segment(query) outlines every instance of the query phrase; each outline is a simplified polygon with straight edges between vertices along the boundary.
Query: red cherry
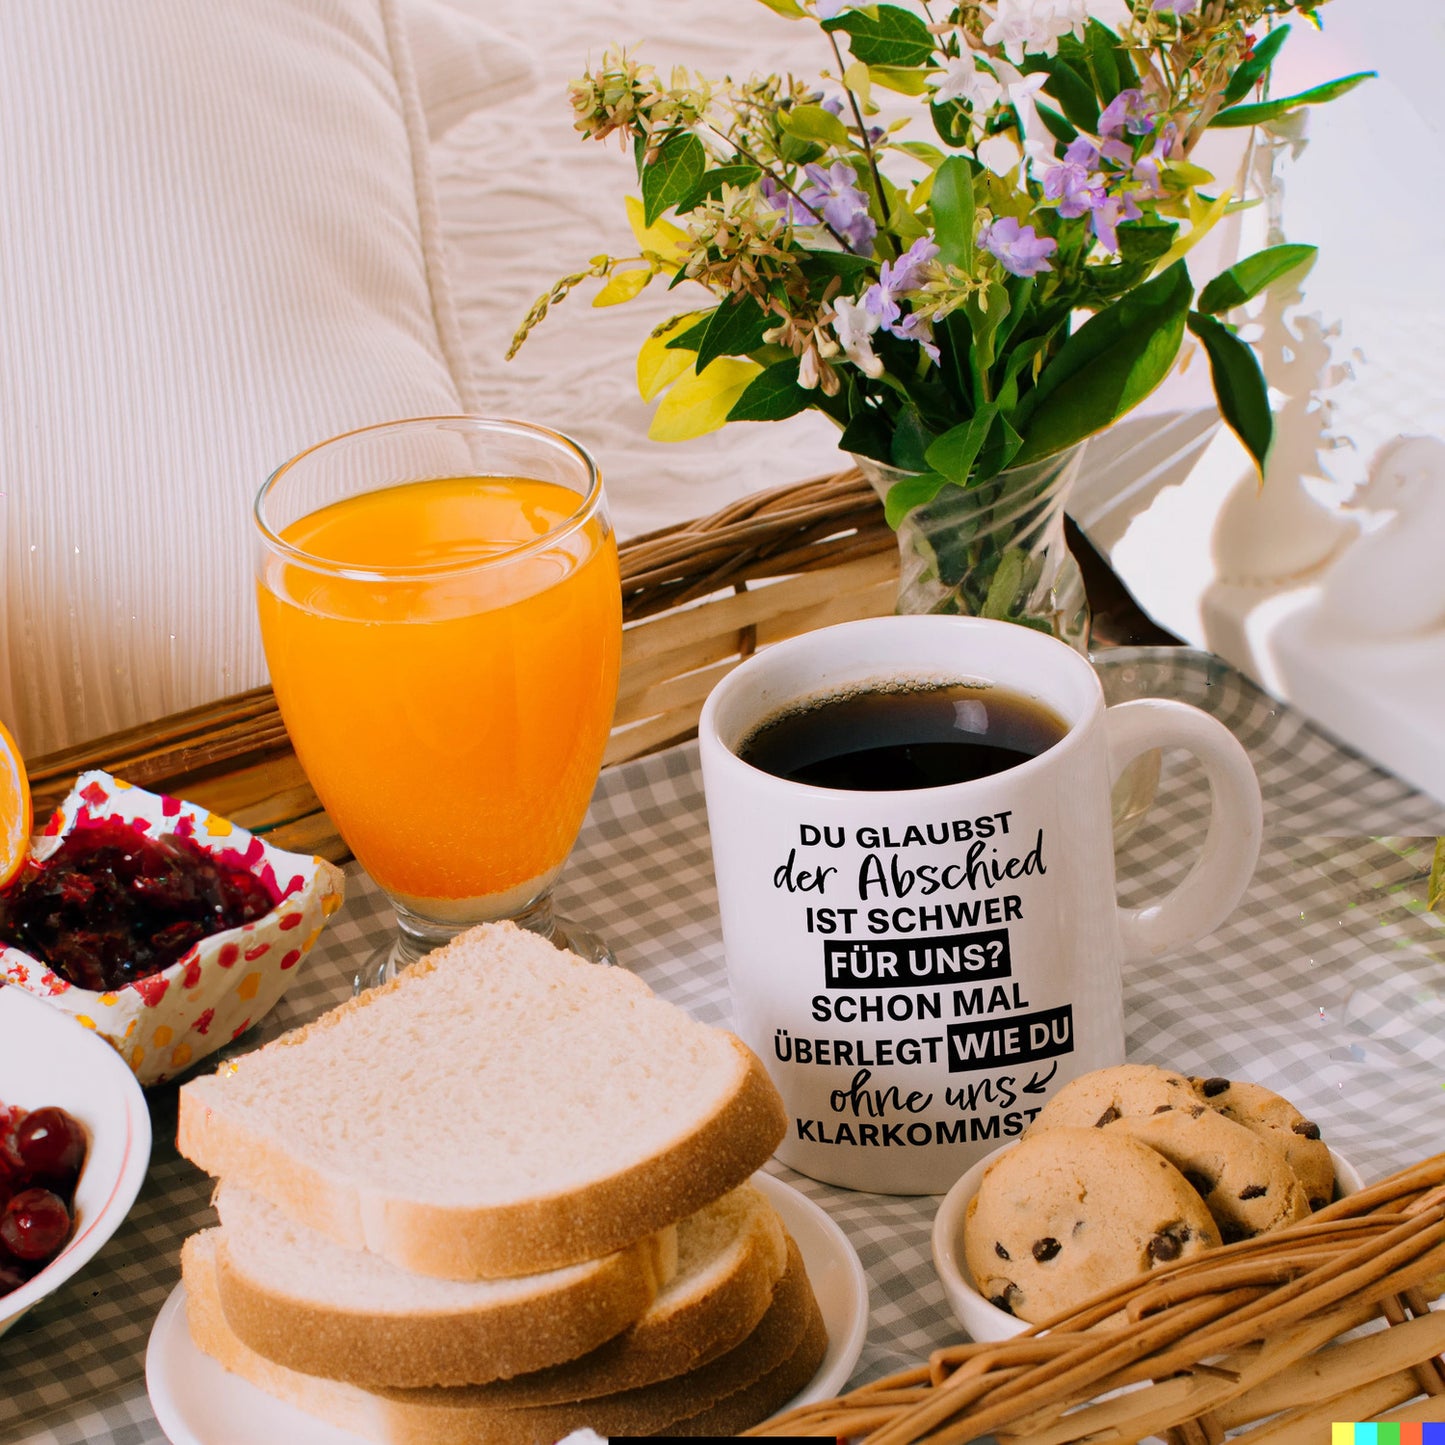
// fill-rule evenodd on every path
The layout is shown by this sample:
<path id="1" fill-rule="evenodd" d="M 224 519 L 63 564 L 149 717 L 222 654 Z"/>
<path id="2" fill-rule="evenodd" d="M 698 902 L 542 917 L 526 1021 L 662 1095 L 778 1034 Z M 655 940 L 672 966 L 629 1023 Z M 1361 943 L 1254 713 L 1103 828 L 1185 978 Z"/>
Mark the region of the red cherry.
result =
<path id="1" fill-rule="evenodd" d="M 0 1258 L 0 1298 L 27 1282 L 29 1276 L 23 1267 L 16 1261 L 10 1261 Z"/>
<path id="2" fill-rule="evenodd" d="M 12 1197 L 0 1217 L 0 1242 L 14 1259 L 24 1262 L 46 1261 L 57 1252 L 70 1232 L 71 1216 L 63 1200 L 51 1191 L 43 1188 L 33 1187 L 21 1191 Z"/>
<path id="3" fill-rule="evenodd" d="M 79 1174 L 86 1147 L 85 1131 L 78 1121 L 58 1106 L 46 1106 L 29 1113 L 17 1132 L 17 1150 L 24 1165 L 35 1181 L 55 1184 L 67 1191 L 72 1189 Z"/>

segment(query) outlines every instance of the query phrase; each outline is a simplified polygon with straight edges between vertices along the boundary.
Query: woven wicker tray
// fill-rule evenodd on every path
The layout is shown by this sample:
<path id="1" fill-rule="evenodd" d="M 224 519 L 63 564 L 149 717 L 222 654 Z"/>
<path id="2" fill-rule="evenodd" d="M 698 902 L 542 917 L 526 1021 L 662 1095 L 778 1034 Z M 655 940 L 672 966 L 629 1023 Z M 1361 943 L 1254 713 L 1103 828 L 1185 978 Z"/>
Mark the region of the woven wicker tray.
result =
<path id="1" fill-rule="evenodd" d="M 635 538 L 620 547 L 625 630 L 619 701 L 605 762 L 615 764 L 692 736 L 704 698 L 718 678 L 758 647 L 817 627 L 892 611 L 897 583 L 897 545 L 874 492 L 855 470 L 752 495 L 711 516 Z M 269 688 L 261 688 L 28 762 L 37 817 L 44 817 L 65 796 L 78 772 L 99 766 L 146 788 L 185 796 L 287 848 L 345 861 L 349 853 L 299 768 Z"/>
<path id="2" fill-rule="evenodd" d="M 800 1408 L 746 1433 L 757 1435 L 851 1437 L 876 1445 L 959 1445 L 992 1434 L 1009 1445 L 1118 1445 L 1161 1436 L 1178 1445 L 1221 1445 L 1228 1431 L 1243 1429 L 1249 1445 L 1317 1445 L 1330 1439 L 1333 1422 L 1437 1422 L 1445 1419 L 1445 1311 L 1432 1311 L 1428 1300 L 1445 1285 L 1445 1153 L 1326 1207 L 1299 1224 L 1156 1270 L 1007 1341 L 949 1346 L 913 1370 L 893 1374 L 838 1399 Z"/>

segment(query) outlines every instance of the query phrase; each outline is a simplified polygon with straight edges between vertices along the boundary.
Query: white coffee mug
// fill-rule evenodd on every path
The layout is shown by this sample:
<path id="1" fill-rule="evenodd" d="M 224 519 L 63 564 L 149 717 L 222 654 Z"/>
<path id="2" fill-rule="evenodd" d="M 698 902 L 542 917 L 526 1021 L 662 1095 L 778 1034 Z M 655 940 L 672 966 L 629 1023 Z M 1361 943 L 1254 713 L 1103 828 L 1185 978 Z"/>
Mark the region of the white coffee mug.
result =
<path id="1" fill-rule="evenodd" d="M 1089 661 L 1052 637 L 1012 624 L 961 617 L 901 616 L 846 623 L 777 643 L 740 665 L 714 687 L 700 720 L 701 760 L 735 1026 L 765 1063 L 785 1102 L 790 1126 L 776 1157 L 814 1178 L 857 1189 L 902 1194 L 942 1192 L 981 1156 L 1022 1131 L 1051 1095 L 1074 1076 L 1124 1060 L 1121 964 L 1155 958 L 1212 932 L 1234 908 L 1252 876 L 1262 833 L 1259 785 L 1243 747 L 1219 721 L 1182 703 L 1146 699 L 1108 707 Z M 1066 729 L 1047 750 L 989 776 L 905 791 L 852 791 L 785 780 L 742 760 L 738 752 L 762 724 L 813 700 L 879 687 L 944 682 L 1005 690 L 1045 705 Z M 1111 781 L 1141 751 L 1186 748 L 1202 763 L 1213 796 L 1209 827 L 1191 872 L 1161 901 L 1137 910 L 1117 906 L 1111 823 Z"/>

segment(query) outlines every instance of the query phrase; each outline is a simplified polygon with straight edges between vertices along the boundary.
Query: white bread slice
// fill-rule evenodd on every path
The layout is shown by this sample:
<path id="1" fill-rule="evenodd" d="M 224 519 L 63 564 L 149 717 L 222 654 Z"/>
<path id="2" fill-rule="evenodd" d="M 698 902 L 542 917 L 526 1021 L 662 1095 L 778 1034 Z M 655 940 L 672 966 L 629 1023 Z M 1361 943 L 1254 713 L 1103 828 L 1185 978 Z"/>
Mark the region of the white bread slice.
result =
<path id="1" fill-rule="evenodd" d="M 692 1372 L 648 1386 L 578 1402 L 498 1410 L 487 1401 L 487 1391 L 470 1387 L 372 1391 L 287 1369 L 249 1350 L 229 1328 L 216 1282 L 215 1247 L 219 1231 L 209 1229 L 184 1241 L 181 1273 L 186 1287 L 189 1329 L 197 1347 L 258 1388 L 314 1416 L 382 1445 L 545 1445 L 584 1425 L 606 1435 L 660 1433 L 732 1433 L 760 1420 L 796 1393 L 814 1374 L 826 1350 L 827 1332 L 795 1246 L 789 1241 L 789 1264 L 760 1323 L 737 1347 Z"/>
<path id="2" fill-rule="evenodd" d="M 606 1393 L 683 1372 L 704 1355 L 732 1347 L 756 1325 L 786 1264 L 785 1235 L 774 1211 L 755 1186 L 742 1186 L 676 1226 L 604 1259 L 538 1275 L 498 1281 L 450 1281 L 411 1274 L 368 1252 L 349 1250 L 294 1222 L 270 1203 L 224 1182 L 216 1196 L 222 1223 L 216 1250 L 218 1282 L 229 1326 L 250 1349 L 291 1369 L 368 1386 L 462 1385 L 521 1377 L 495 1407 Z M 527 1374 L 585 1354 L 588 1364 L 569 1365 L 561 1382 Z M 656 1292 L 663 1275 L 672 1281 Z"/>
<path id="3" fill-rule="evenodd" d="M 458 1281 L 409 1274 L 376 1254 L 346 1248 L 292 1220 L 278 1207 L 224 1181 L 216 1196 L 222 1222 L 216 1253 L 221 1296 L 231 1328 L 253 1349 L 292 1368 L 363 1383 L 410 1386 L 483 1382 L 571 1359 L 620 1333 L 647 1310 L 677 1266 L 677 1229 L 673 1225 L 600 1259 L 528 1276 L 497 1280 Z"/>
<path id="4" fill-rule="evenodd" d="M 682 1374 L 735 1347 L 752 1332 L 768 1308 L 788 1260 L 787 1236 L 775 1210 L 757 1187 L 747 1183 L 677 1225 L 678 1265 L 676 1274 L 637 1323 L 588 1354 L 561 1365 L 495 1382 L 477 1393 L 477 1399 L 501 1408 L 566 1403 L 639 1387 Z"/>
<path id="5" fill-rule="evenodd" d="M 587 963 L 508 923 L 474 928 L 371 991 L 181 1090 L 177 1147 L 201 1168 L 248 1188 L 343 1244 L 379 1253 L 409 1271 L 460 1279 L 526 1275 L 599 1257 L 679 1220 L 741 1183 L 768 1158 L 787 1128 L 781 1100 L 757 1057 L 734 1035 L 698 1023 L 624 970 Z"/>

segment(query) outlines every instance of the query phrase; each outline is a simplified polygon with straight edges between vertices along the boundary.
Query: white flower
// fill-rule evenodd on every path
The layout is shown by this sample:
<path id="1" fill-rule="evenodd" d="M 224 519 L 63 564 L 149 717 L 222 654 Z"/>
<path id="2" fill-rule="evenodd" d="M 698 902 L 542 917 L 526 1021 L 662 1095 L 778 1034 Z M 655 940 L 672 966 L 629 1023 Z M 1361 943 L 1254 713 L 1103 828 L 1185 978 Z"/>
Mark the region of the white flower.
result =
<path id="1" fill-rule="evenodd" d="M 1002 46 L 1009 58 L 1016 64 L 1021 63 L 1026 53 L 1054 56 L 1057 52 L 1058 40 L 1067 33 L 1081 39 L 1087 16 L 1084 0 L 995 0 L 991 9 L 984 7 L 985 13 L 993 17 L 981 36 L 985 44 Z"/>
<path id="2" fill-rule="evenodd" d="M 1010 135 L 1001 133 L 987 138 L 979 144 L 976 150 L 977 160 L 992 173 L 1001 177 L 1007 176 L 1019 163 L 1023 154 L 1018 144 Z"/>
<path id="3" fill-rule="evenodd" d="M 1003 95 L 1003 88 L 992 73 L 978 64 L 971 53 L 967 52 L 960 57 L 950 61 L 944 76 L 935 88 L 934 103 L 941 104 L 957 99 L 964 99 L 977 111 L 986 112 L 992 109 Z"/>
<path id="4" fill-rule="evenodd" d="M 880 324 L 879 316 L 865 308 L 862 303 L 839 297 L 833 304 L 834 315 L 832 327 L 848 358 L 868 376 L 875 378 L 883 375 L 884 365 L 872 350 L 871 337 Z"/>

